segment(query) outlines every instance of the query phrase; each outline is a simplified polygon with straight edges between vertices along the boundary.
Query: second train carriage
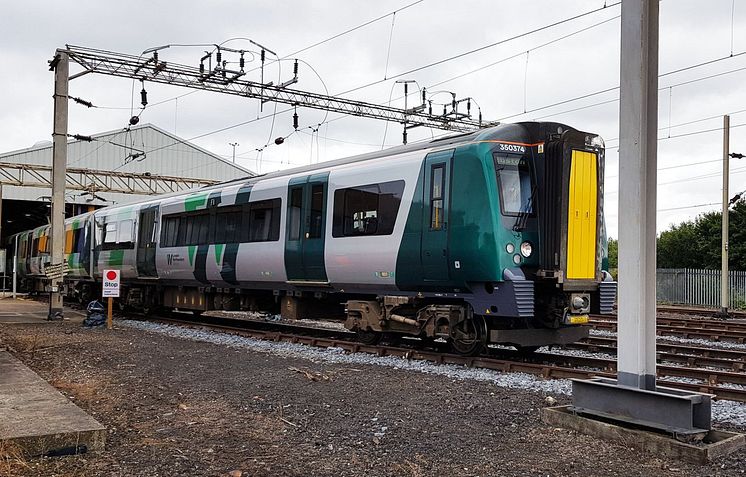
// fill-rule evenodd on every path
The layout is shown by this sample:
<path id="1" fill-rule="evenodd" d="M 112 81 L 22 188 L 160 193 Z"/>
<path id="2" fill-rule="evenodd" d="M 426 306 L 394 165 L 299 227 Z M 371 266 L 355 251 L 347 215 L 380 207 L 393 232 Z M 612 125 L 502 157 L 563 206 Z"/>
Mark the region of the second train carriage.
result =
<path id="1" fill-rule="evenodd" d="M 603 144 L 599 137 L 556 123 L 518 123 L 290 170 L 153 199 L 131 205 L 109 207 L 66 221 L 66 256 L 72 272 L 67 279 L 67 294 L 85 300 L 97 297 L 103 268 L 121 269 L 124 294 L 119 302 L 146 310 L 156 306 L 192 310 L 258 308 L 281 299 L 284 306 L 295 307 L 320 303 L 346 303 L 347 325 L 370 343 L 386 332 L 448 339 L 460 353 L 476 353 L 487 343 L 506 343 L 525 348 L 576 341 L 586 335 L 587 313 L 612 311 L 616 286 L 602 266 L 607 247 L 603 221 Z M 40 274 L 46 252 L 34 241 L 46 236 L 48 226 L 20 234 L 17 258 L 32 276 Z"/>

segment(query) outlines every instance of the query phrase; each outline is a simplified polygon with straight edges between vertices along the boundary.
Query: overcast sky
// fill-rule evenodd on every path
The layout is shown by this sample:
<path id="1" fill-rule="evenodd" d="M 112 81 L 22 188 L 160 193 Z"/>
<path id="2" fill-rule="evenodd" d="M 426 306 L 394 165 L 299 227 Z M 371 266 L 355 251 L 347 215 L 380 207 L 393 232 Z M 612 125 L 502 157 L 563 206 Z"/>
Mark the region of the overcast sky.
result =
<path id="1" fill-rule="evenodd" d="M 71 44 L 138 55 L 147 48 L 168 44 L 215 44 L 234 38 L 225 46 L 257 51 L 246 39 L 260 43 L 283 57 L 378 17 L 383 19 L 298 54 L 266 67 L 266 76 L 278 82 L 292 77 L 292 57 L 302 59 L 297 89 L 336 95 L 378 80 L 378 84 L 344 95 L 355 99 L 403 107 L 403 87 L 395 79 L 412 79 L 429 90 L 435 103 L 450 101 L 450 92 L 475 99 L 487 121 L 553 120 L 602 135 L 607 142 L 606 198 L 607 224 L 611 236 L 617 236 L 618 89 L 553 106 L 547 106 L 619 86 L 619 6 L 611 6 L 592 14 L 398 78 L 401 73 L 605 6 L 602 0 L 487 1 L 413 0 L 352 1 L 348 0 L 268 2 L 264 1 L 138 1 L 14 2 L 2 0 L 0 34 L 5 72 L 0 78 L 0 152 L 29 147 L 40 140 L 51 140 L 53 75 L 46 67 L 56 48 Z M 722 114 L 732 113 L 731 151 L 746 153 L 746 53 L 746 0 L 664 0 L 660 6 L 660 115 L 658 230 L 719 206 L 690 207 L 716 203 L 721 199 Z M 147 83 L 149 104 L 140 118 L 229 159 L 235 142 L 237 163 L 264 172 L 376 150 L 401 143 L 401 125 L 299 109 L 301 130 L 276 147 L 272 140 L 292 132 L 292 112 L 274 115 L 275 105 L 265 104 L 260 112 L 258 101 Z M 90 109 L 71 103 L 69 133 L 90 134 L 125 128 L 133 101 L 139 113 L 139 85 L 129 80 L 90 74 L 70 82 L 70 94 L 93 102 L 98 108 Z M 159 53 L 162 60 L 197 66 L 206 47 L 174 46 Z M 746 188 L 746 162 L 732 161 L 731 196 Z M 409 142 L 444 132 L 412 129 Z M 120 170 L 146 171 L 148 159 Z M 708 65 L 667 73 L 714 60 Z M 258 56 L 248 67 L 258 66 Z M 258 70 L 249 77 L 259 80 Z"/>

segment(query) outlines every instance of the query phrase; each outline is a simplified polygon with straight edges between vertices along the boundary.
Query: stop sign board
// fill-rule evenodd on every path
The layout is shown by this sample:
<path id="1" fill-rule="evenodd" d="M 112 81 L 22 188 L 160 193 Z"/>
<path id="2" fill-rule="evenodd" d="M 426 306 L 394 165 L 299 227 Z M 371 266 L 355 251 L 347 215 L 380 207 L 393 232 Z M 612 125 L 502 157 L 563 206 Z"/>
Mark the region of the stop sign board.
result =
<path id="1" fill-rule="evenodd" d="M 106 298 L 109 297 L 120 297 L 120 270 L 110 269 L 105 269 L 103 273 L 103 288 L 102 297 Z"/>

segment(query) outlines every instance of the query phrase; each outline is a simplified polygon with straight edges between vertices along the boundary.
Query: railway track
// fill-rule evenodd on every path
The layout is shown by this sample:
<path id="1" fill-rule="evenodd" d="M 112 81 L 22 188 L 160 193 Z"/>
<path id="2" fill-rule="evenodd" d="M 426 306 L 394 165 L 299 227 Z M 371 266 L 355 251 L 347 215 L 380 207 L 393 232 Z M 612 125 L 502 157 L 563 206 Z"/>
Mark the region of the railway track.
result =
<path id="1" fill-rule="evenodd" d="M 210 317 L 210 322 L 192 317 L 171 315 L 167 317 L 150 318 L 146 321 L 221 332 L 275 342 L 298 343 L 320 348 L 339 348 L 349 353 L 364 353 L 380 356 L 393 356 L 442 364 L 450 364 L 506 372 L 521 372 L 553 379 L 588 378 L 597 376 L 615 378 L 616 361 L 612 359 L 572 356 L 548 353 L 536 353 L 529 358 L 514 351 L 490 348 L 488 355 L 473 357 L 461 356 L 438 349 L 429 350 L 407 346 L 406 341 L 413 344 L 413 340 L 402 339 L 397 345 L 366 345 L 354 340 L 354 332 L 296 325 L 269 321 L 231 319 Z M 673 366 L 658 366 L 658 385 L 713 394 L 718 398 L 746 402 L 746 374 L 731 371 Z"/>
<path id="2" fill-rule="evenodd" d="M 746 324 L 734 323 L 726 323 L 713 320 L 679 319 L 657 318 L 657 334 L 663 336 L 676 336 L 689 339 L 696 338 L 705 339 L 713 341 L 725 341 L 739 343 L 746 343 Z M 617 332 L 617 321 L 609 316 L 594 315 L 588 323 L 595 329 Z"/>
<path id="3" fill-rule="evenodd" d="M 656 306 L 658 312 L 667 312 L 700 316 L 713 316 L 719 311 L 713 308 L 691 307 L 672 305 L 659 305 Z M 746 319 L 746 311 L 738 310 L 729 310 L 729 313 L 732 318 L 739 319 Z"/>
<path id="4" fill-rule="evenodd" d="M 658 342 L 656 346 L 656 352 L 659 361 L 685 364 L 690 367 L 711 367 L 738 372 L 746 370 L 746 351 L 718 349 L 670 344 Z M 608 337 L 592 336 L 584 340 L 564 346 L 569 349 L 579 350 L 591 353 L 604 353 L 612 355 L 617 355 L 616 339 Z"/>

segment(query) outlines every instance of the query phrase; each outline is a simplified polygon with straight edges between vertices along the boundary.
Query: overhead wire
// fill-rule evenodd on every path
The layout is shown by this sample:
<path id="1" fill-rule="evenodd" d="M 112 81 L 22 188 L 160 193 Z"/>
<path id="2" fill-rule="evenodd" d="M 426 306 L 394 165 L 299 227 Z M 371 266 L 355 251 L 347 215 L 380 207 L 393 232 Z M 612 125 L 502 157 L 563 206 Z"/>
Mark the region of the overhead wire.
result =
<path id="1" fill-rule="evenodd" d="M 579 14 L 512 36 L 492 43 L 433 62 L 406 71 L 389 77 L 384 80 L 378 80 L 338 93 L 340 95 L 346 94 L 364 89 L 382 82 L 404 76 L 436 66 L 479 52 L 525 37 L 586 16 L 620 5 L 620 1 L 607 5 Z"/>
<path id="2" fill-rule="evenodd" d="M 567 18 L 506 39 L 501 40 L 439 61 L 410 70 L 412 72 L 421 70 L 478 52 L 546 29 L 584 17 L 605 9 L 619 5 L 621 1 L 608 5 Z M 420 3 L 425 0 L 418 0 L 393 11 L 321 41 L 308 46 L 278 59 L 281 60 L 315 47 L 363 27 Z M 187 140 L 193 140 L 254 122 L 254 120 L 242 122 L 231 126 L 226 127 L 197 136 Z M 199 91 L 195 90 L 176 97 L 165 100 L 154 104 L 161 104 Z M 134 109 L 134 84 L 133 82 L 132 98 L 131 111 Z M 272 116 L 290 111 L 292 109 L 286 109 L 277 113 L 276 111 Z M 362 89 L 371 85 L 369 84 L 353 89 L 355 90 Z M 396 78 L 404 75 L 410 72 L 408 72 L 397 74 Z M 255 120 L 260 120 L 270 116 L 258 117 Z M 585 28 L 577 32 L 584 31 L 595 26 Z M 572 33 L 561 38 L 565 38 L 575 33 Z M 351 90 L 341 94 L 345 94 L 354 90 Z M 337 120 L 344 116 L 332 119 Z M 329 121 L 323 121 L 328 124 Z"/>
<path id="3" fill-rule="evenodd" d="M 425 65 L 424 67 L 420 67 L 409 71 L 417 71 L 421 69 L 439 64 L 460 57 L 464 56 L 473 52 L 480 51 L 491 46 L 493 46 L 497 43 L 493 43 L 471 51 L 433 63 L 430 65 Z M 694 68 L 710 64 L 724 59 L 726 58 L 720 58 L 712 60 L 694 65 L 692 65 L 662 74 L 661 76 L 665 76 L 688 70 Z M 262 117 L 259 117 L 254 120 L 246 122 L 242 122 L 232 126 L 230 126 L 214 131 L 197 136 L 196 137 L 188 140 L 191 140 L 233 128 L 233 127 L 237 127 L 259 120 L 266 118 L 270 116 L 266 116 Z M 619 4 L 619 2 L 606 6 L 602 8 L 591 11 L 577 16 L 569 18 L 551 25 L 547 25 L 541 28 L 542 29 L 548 28 L 554 25 L 568 21 L 609 7 L 615 6 Z M 572 33 L 561 38 L 556 39 L 548 43 L 552 43 L 558 41 L 563 38 L 579 33 L 580 31 L 584 31 L 600 24 L 605 23 L 619 17 L 614 17 L 614 18 L 605 20 L 597 24 Z M 342 117 L 334 118 L 331 120 L 326 120 L 322 122 L 328 126 L 329 122 L 346 117 L 347 116 L 340 116 Z M 599 92 L 588 95 L 584 95 L 581 97 L 571 99 L 574 100 L 581 99 L 596 94 L 601 94 Z M 547 108 L 552 106 L 556 106 L 557 104 L 552 105 L 541 108 L 538 108 L 528 112 L 536 111 Z M 282 114 L 290 111 L 293 109 L 286 109 L 275 114 Z M 533 30 L 532 32 L 528 32 L 516 37 L 524 36 L 532 33 L 539 30 Z M 305 49 L 311 48 L 325 42 L 323 41 L 317 44 L 309 46 Z M 739 56 L 746 52 L 742 52 L 729 57 L 727 58 Z M 407 8 L 421 2 L 415 2 L 403 8 Z M 613 102 L 618 100 L 611 100 L 602 102 L 602 104 Z M 355 88 L 355 90 L 365 88 L 367 85 L 360 86 L 362 87 Z M 502 43 L 509 40 L 509 39 L 499 41 L 497 44 Z M 384 18 L 389 15 L 393 13 L 393 12 L 378 18 Z M 711 77 L 719 76 L 726 73 L 715 75 L 711 75 Z M 606 92 L 617 88 L 612 88 L 608 90 L 604 90 L 603 92 Z M 464 76 L 470 73 L 466 73 L 458 76 L 460 77 Z M 563 104 L 571 100 L 566 100 L 560 104 Z M 518 56 L 525 54 L 525 52 L 521 52 Z M 327 42 L 335 37 L 330 37 Z M 410 72 L 406 72 L 399 75 L 407 74 Z M 341 34 L 337 36 L 340 36 L 346 33 L 344 32 Z M 575 109 L 581 109 L 589 106 L 587 106 L 580 108 Z M 685 82 L 681 84 L 686 84 L 690 82 Z M 544 46 L 543 44 L 538 47 Z M 335 139 L 327 138 L 331 140 Z M 387 79 L 392 79 L 392 77 Z M 400 11 L 401 9 L 396 10 Z M 361 25 L 361 27 L 365 25 Z M 438 84 L 442 84 L 442 82 Z M 301 50 L 297 51 L 300 52 Z"/>
<path id="4" fill-rule="evenodd" d="M 526 114 L 540 111 L 590 97 L 613 91 L 618 90 L 620 86 L 616 86 L 607 88 L 597 91 L 580 95 L 575 97 L 539 107 L 529 110 L 524 113 L 517 113 L 499 118 L 498 121 L 502 121 Z M 739 57 L 746 54 L 746 49 L 745 51 L 729 56 L 720 57 L 716 59 L 710 60 L 664 73 L 659 75 L 659 79 L 663 77 L 701 67 L 710 65 L 715 63 L 733 58 Z M 738 69 L 716 74 L 706 78 L 708 79 L 724 75 L 743 70 L 745 68 L 738 68 Z M 694 82 L 696 80 L 691 80 L 669 86 L 675 87 L 680 86 Z M 664 85 L 661 90 L 670 87 Z"/>

